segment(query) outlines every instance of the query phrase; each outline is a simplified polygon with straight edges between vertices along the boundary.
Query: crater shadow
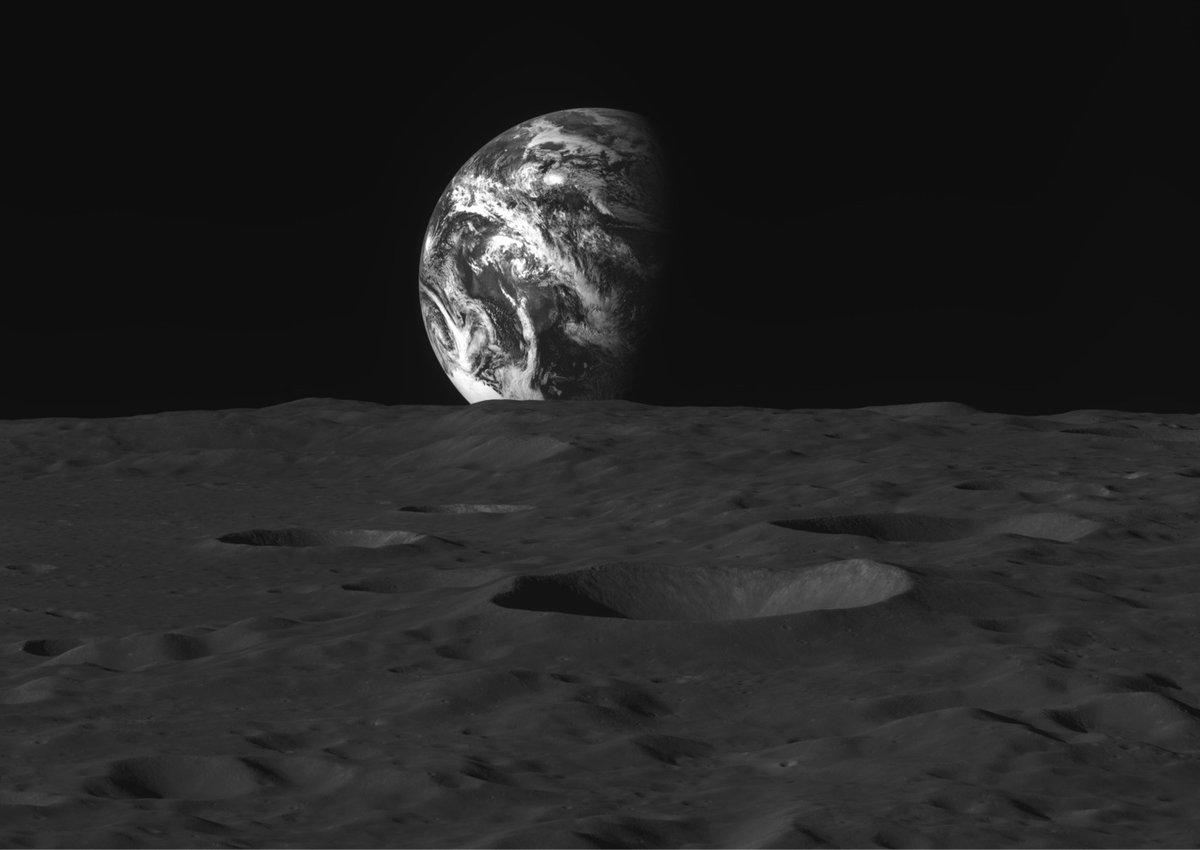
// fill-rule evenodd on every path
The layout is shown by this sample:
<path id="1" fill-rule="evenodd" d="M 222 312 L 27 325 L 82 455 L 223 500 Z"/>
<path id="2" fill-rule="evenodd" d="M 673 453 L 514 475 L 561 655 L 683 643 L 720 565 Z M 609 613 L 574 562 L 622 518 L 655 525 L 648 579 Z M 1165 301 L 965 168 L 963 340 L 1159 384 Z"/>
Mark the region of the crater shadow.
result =
<path id="1" fill-rule="evenodd" d="M 230 533 L 217 538 L 221 543 L 255 546 L 284 547 L 314 547 L 323 546 L 373 548 L 401 545 L 411 545 L 428 539 L 432 536 L 403 530 L 352 529 L 344 530 L 317 530 L 302 528 L 285 528 L 281 529 L 255 529 Z"/>
<path id="2" fill-rule="evenodd" d="M 804 518 L 774 521 L 775 526 L 814 533 L 859 535 L 890 542 L 940 542 L 964 538 L 983 530 L 983 523 L 970 519 L 906 513 L 873 513 Z"/>
<path id="3" fill-rule="evenodd" d="M 24 641 L 21 646 L 21 650 L 28 654 L 43 657 L 55 657 L 83 645 L 82 641 L 71 638 L 60 638 L 58 639 L 36 639 Z"/>
<path id="4" fill-rule="evenodd" d="M 999 478 L 979 479 L 963 481 L 953 485 L 954 489 L 969 491 L 1007 491 L 1031 493 L 1056 493 L 1070 489 L 1070 484 L 1058 481 L 1018 478 L 1011 479 Z"/>

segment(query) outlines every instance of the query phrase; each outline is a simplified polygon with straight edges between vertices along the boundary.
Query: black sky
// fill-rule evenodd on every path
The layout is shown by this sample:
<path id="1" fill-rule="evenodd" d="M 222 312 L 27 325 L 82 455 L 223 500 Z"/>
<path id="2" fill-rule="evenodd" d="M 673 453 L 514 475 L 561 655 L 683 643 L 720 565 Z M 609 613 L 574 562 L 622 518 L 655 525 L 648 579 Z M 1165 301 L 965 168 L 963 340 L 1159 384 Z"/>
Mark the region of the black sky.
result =
<path id="1" fill-rule="evenodd" d="M 433 358 L 418 314 L 416 272 L 421 236 L 438 195 L 463 161 L 497 133 L 536 114 L 580 105 L 641 111 L 659 125 L 675 165 L 679 228 L 668 316 L 633 400 L 659 404 L 830 407 L 950 399 L 989 409 L 1033 413 L 1086 407 L 1199 412 L 1200 383 L 1193 379 L 1200 200 L 1195 113 L 1200 75 L 1200 18 L 1191 4 L 1065 4 L 801 4 L 798 12 L 641 19 L 618 7 L 476 14 L 455 5 L 411 21 L 315 11 L 278 17 L 115 17 L 112 11 L 4 22 L 4 178 L 0 190 L 0 348 L 4 379 L 0 417 L 128 415 L 162 410 L 266 405 L 312 395 L 390 403 L 464 404 Z"/>

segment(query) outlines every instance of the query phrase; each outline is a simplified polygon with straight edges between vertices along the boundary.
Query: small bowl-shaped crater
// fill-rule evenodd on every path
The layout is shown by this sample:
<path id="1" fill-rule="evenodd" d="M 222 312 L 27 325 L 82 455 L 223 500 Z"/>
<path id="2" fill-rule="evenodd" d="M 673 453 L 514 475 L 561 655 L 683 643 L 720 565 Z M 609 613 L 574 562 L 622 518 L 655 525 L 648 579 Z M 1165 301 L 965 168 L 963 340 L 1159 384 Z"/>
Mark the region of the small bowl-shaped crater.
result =
<path id="1" fill-rule="evenodd" d="M 867 559 L 850 559 L 793 571 L 754 569 L 719 566 L 688 566 L 627 562 L 609 563 L 558 575 L 517 577 L 508 589 L 492 598 L 495 604 L 507 608 L 647 620 L 698 621 L 738 620 L 799 613 L 813 610 L 861 607 L 876 604 L 908 591 L 913 585 L 911 575 L 901 568 Z"/>

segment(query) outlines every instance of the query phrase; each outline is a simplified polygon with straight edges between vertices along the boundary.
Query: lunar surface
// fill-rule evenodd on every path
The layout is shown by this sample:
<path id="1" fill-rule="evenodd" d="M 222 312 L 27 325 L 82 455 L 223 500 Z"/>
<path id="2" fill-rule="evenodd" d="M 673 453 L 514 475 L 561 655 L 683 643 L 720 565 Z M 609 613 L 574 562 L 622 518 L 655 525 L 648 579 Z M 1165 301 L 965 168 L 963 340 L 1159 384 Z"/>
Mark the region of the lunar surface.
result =
<path id="1" fill-rule="evenodd" d="M 646 335 L 652 331 L 660 303 L 665 247 L 665 188 L 663 155 L 652 129 L 643 117 L 619 109 L 583 108 L 549 113 L 519 124 L 487 143 L 460 168 L 438 201 L 427 228 L 420 261 L 419 296 L 426 333 L 441 366 L 460 393 L 470 402 L 492 399 L 607 399 L 622 395 L 629 388 Z"/>
<path id="2" fill-rule="evenodd" d="M 1200 832 L 1200 421 L 1195 416 L 1088 410 L 1036 417 L 982 412 L 951 402 L 854 409 L 663 408 L 616 401 L 411 407 L 308 398 L 270 408 L 0 422 L 2 647 L 0 666 L 0 846 L 157 847 L 1073 847 L 1192 846 Z"/>

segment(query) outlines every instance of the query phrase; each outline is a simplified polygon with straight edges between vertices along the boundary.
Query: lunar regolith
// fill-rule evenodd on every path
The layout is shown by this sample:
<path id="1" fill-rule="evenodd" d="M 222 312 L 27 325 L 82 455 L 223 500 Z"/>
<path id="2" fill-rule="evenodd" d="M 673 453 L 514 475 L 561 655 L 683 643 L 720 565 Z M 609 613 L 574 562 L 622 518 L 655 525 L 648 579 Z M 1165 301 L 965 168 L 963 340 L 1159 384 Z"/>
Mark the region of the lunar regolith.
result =
<path id="1" fill-rule="evenodd" d="M 1195 416 L 1090 410 L 1032 417 L 989 413 L 950 403 L 850 409 L 663 408 L 616 401 L 423 407 L 308 399 L 267 408 L 0 422 L 2 647 L 0 664 L 0 843 L 4 846 L 239 846 L 478 847 L 1191 846 L 1200 830 L 1200 619 L 1200 421 Z"/>

